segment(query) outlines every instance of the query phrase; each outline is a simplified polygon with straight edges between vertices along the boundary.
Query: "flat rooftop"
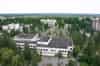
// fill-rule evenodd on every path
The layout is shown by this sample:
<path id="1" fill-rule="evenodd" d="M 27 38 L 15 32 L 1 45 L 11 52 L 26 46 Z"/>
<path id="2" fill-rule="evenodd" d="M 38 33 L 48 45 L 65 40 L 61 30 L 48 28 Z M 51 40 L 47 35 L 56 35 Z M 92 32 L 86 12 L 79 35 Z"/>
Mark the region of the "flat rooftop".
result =
<path id="1" fill-rule="evenodd" d="M 39 41 L 42 42 L 48 42 L 49 39 L 51 39 L 47 36 L 41 36 Z"/>
<path id="2" fill-rule="evenodd" d="M 14 42 L 21 43 L 27 43 L 27 44 L 31 43 L 36 44 L 38 42 L 34 41 L 16 41 Z"/>
<path id="3" fill-rule="evenodd" d="M 72 46 L 72 41 L 68 39 L 62 38 L 64 37 L 59 37 L 51 38 L 51 40 L 49 43 L 50 44 L 44 45 L 46 44 L 40 44 L 36 43 L 39 41 L 42 42 L 48 42 L 48 41 L 50 38 L 51 37 L 45 36 L 40 36 L 38 41 L 29 41 L 24 40 L 22 41 L 16 40 L 16 42 L 21 43 L 33 43 L 37 44 L 38 47 L 44 47 L 57 48 L 67 48 L 68 46 Z M 34 36 L 34 34 L 20 34 L 16 36 L 21 39 L 21 38 L 28 39 L 32 39 Z"/>
<path id="4" fill-rule="evenodd" d="M 72 46 L 72 41 L 68 40 L 69 39 L 59 38 L 52 38 L 51 42 L 47 45 L 39 44 L 37 44 L 37 46 L 44 47 L 57 48 L 67 48 L 68 46 Z"/>
<path id="5" fill-rule="evenodd" d="M 22 34 L 18 34 L 16 37 L 21 39 L 22 38 L 27 39 L 31 39 L 36 35 L 34 34 L 29 34 L 21 33 Z"/>

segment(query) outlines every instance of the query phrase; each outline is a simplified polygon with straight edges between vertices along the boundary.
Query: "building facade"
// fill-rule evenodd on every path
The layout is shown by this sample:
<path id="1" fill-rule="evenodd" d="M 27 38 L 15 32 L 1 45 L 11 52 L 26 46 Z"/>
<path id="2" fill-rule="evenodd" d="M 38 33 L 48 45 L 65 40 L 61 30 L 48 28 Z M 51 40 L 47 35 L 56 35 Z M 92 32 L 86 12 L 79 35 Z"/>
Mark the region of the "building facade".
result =
<path id="1" fill-rule="evenodd" d="M 55 38 L 44 36 L 39 36 L 39 34 L 34 34 L 36 35 L 30 34 L 22 34 L 15 36 L 14 39 L 16 42 L 17 47 L 21 47 L 23 49 L 26 43 L 27 44 L 29 45 L 29 48 L 36 48 L 39 54 L 43 55 L 44 56 L 54 56 L 58 53 L 61 52 L 64 57 L 67 57 L 69 52 L 72 52 L 73 50 L 73 42 L 70 40 L 62 38 Z"/>
<path id="2" fill-rule="evenodd" d="M 100 17 L 95 17 L 97 18 L 93 18 L 92 21 L 92 28 L 97 31 L 100 31 Z"/>
<path id="3" fill-rule="evenodd" d="M 45 24 L 48 24 L 48 27 L 54 27 L 57 21 L 55 20 L 57 19 L 40 19 L 40 23 L 41 22 Z"/>
<path id="4" fill-rule="evenodd" d="M 2 30 L 10 32 L 13 30 L 15 31 L 19 30 L 21 33 L 23 30 L 23 26 L 19 24 L 16 24 L 12 23 L 7 25 L 2 25 Z"/>

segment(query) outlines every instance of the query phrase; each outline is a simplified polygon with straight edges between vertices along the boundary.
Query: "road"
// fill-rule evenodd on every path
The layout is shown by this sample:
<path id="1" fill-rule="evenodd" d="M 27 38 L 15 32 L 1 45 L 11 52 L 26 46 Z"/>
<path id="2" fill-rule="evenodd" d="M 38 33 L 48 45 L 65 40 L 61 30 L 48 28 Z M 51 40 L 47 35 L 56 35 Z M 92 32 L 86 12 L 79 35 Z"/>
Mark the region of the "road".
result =
<path id="1" fill-rule="evenodd" d="M 58 66 L 58 63 L 62 64 L 60 65 L 62 66 L 66 66 L 64 65 L 68 64 L 68 59 L 66 58 L 59 59 L 56 57 L 43 56 L 42 59 L 42 60 L 39 64 L 38 66 L 47 66 L 47 64 L 52 64 L 52 66 Z"/>

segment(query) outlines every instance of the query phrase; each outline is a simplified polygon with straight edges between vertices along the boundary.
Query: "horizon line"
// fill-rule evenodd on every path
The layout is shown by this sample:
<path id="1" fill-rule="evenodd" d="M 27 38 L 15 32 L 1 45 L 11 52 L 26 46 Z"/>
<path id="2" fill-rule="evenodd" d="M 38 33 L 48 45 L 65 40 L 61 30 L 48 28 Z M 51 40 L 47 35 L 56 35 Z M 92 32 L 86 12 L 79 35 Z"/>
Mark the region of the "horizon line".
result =
<path id="1" fill-rule="evenodd" d="M 100 16 L 100 14 L 94 13 L 0 13 L 0 16 Z"/>

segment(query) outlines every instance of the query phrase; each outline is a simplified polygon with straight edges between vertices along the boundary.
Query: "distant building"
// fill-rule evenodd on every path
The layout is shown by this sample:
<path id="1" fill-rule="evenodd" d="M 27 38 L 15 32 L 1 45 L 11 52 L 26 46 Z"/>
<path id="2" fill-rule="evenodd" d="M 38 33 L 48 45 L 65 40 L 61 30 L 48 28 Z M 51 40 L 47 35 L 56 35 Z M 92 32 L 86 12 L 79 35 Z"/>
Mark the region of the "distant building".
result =
<path id="1" fill-rule="evenodd" d="M 21 24 L 17 24 L 11 23 L 13 24 L 3 25 L 2 26 L 2 30 L 6 31 L 11 32 L 11 30 L 17 31 L 18 29 L 21 33 L 23 30 L 23 26 L 19 25 Z"/>
<path id="2" fill-rule="evenodd" d="M 70 27 L 71 29 L 72 24 L 65 24 L 64 28 L 68 30 Z"/>
<path id="3" fill-rule="evenodd" d="M 92 21 L 92 28 L 97 31 L 100 31 L 100 17 L 95 17 L 97 18 L 93 18 Z"/>
<path id="4" fill-rule="evenodd" d="M 2 16 L 0 16 L 0 19 L 3 20 L 8 19 L 6 17 Z"/>
<path id="5" fill-rule="evenodd" d="M 47 56 L 54 56 L 59 52 L 61 52 L 64 57 L 67 57 L 68 53 L 73 51 L 73 42 L 70 40 L 62 38 L 56 38 L 55 36 L 55 38 L 44 36 L 39 36 L 38 34 L 34 35 L 36 34 L 18 34 L 20 35 L 16 35 L 14 38 L 14 39 L 16 42 L 17 47 L 19 47 L 24 48 L 25 44 L 28 44 L 30 48 L 36 48 L 38 52 L 42 55 Z"/>
<path id="6" fill-rule="evenodd" d="M 56 20 L 57 19 L 40 19 L 41 22 L 45 24 L 48 24 L 49 27 L 51 27 L 55 26 Z"/>
<path id="7" fill-rule="evenodd" d="M 30 27 L 31 29 L 32 24 L 25 24 L 23 26 L 26 30 L 27 28 L 28 33 L 29 32 L 31 31 Z"/>

